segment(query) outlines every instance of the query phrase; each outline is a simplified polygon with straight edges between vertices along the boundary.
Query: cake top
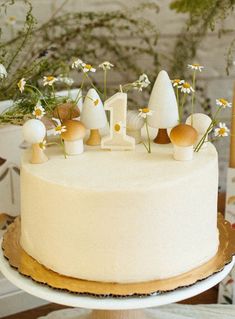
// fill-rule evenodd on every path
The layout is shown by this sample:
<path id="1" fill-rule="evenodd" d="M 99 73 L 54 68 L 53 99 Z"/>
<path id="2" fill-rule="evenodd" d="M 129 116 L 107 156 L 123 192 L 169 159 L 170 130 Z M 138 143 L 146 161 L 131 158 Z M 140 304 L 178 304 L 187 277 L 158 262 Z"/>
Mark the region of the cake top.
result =
<path id="1" fill-rule="evenodd" d="M 207 148 L 195 154 L 193 160 L 189 161 L 175 161 L 172 157 L 172 145 L 160 145 L 154 144 L 152 148 L 152 153 L 150 157 L 141 144 L 136 145 L 135 152 L 125 151 L 112 152 L 99 149 L 99 147 L 92 147 L 86 146 L 85 152 L 77 156 L 71 156 L 65 161 L 58 147 L 54 146 L 48 148 L 47 153 L 50 160 L 45 163 L 38 165 L 31 164 L 29 160 L 30 156 L 29 150 L 25 151 L 22 158 L 22 165 L 23 169 L 40 179 L 63 186 L 67 186 L 77 188 L 83 190 L 87 188 L 99 192 L 99 190 L 113 191 L 117 190 L 126 191 L 136 190 L 145 188 L 149 189 L 157 184 L 171 183 L 177 180 L 187 178 L 191 175 L 193 179 L 194 174 L 200 174 L 200 168 L 205 169 L 205 166 L 217 165 L 217 152 L 214 146 L 209 142 Z"/>

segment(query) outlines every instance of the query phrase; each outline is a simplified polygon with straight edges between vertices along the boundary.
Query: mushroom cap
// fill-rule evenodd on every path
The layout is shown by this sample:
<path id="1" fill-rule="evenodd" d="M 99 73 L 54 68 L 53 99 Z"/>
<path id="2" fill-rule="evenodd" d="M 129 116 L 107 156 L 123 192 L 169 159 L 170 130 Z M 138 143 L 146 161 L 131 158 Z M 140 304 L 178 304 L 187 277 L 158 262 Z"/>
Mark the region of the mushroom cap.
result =
<path id="1" fill-rule="evenodd" d="M 191 146 L 196 142 L 198 134 L 196 130 L 191 125 L 185 124 L 179 124 L 171 130 L 170 135 L 171 142 L 176 145 L 184 147 Z"/>
<path id="2" fill-rule="evenodd" d="M 61 133 L 61 136 L 64 140 L 69 141 L 73 141 L 77 140 L 82 139 L 84 138 L 86 133 L 86 129 L 82 122 L 77 120 L 67 120 L 62 123 L 66 126 L 66 131 Z"/>
<path id="3" fill-rule="evenodd" d="M 135 110 L 128 110 L 127 113 L 127 122 L 126 126 L 128 130 L 140 130 L 144 125 L 144 120 L 143 118 L 139 116 L 139 112 Z"/>
<path id="4" fill-rule="evenodd" d="M 211 123 L 211 119 L 208 115 L 201 113 L 194 113 L 193 116 L 193 125 L 192 125 L 196 130 L 198 133 L 199 134 L 205 134 L 206 131 Z M 186 122 L 184 123 L 191 125 L 191 121 L 192 115 L 190 115 L 186 120 Z"/>
<path id="5" fill-rule="evenodd" d="M 23 132 L 23 136 L 26 141 L 31 144 L 36 144 L 42 142 L 45 137 L 46 133 L 46 128 L 44 124 L 40 120 L 36 119 L 30 119 L 24 123 L 22 131 Z"/>
<path id="6" fill-rule="evenodd" d="M 70 119 L 76 118 L 80 116 L 80 111 L 77 105 L 72 102 L 66 102 L 68 103 L 64 103 L 60 104 L 54 109 L 53 114 L 54 117 L 61 119 L 63 122 Z"/>

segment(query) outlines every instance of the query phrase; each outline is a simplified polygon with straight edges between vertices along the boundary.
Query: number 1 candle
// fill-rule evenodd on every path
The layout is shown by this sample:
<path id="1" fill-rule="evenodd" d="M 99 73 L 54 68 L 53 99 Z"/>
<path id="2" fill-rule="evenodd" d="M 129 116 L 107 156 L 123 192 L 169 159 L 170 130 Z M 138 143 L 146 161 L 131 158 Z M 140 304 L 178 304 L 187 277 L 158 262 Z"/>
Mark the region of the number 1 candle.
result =
<path id="1" fill-rule="evenodd" d="M 101 145 L 101 149 L 120 150 L 131 150 L 135 148 L 135 138 L 131 137 L 126 134 L 126 128 L 127 106 L 127 93 L 118 92 L 104 102 L 104 109 L 110 111 L 110 134 L 102 138 Z"/>

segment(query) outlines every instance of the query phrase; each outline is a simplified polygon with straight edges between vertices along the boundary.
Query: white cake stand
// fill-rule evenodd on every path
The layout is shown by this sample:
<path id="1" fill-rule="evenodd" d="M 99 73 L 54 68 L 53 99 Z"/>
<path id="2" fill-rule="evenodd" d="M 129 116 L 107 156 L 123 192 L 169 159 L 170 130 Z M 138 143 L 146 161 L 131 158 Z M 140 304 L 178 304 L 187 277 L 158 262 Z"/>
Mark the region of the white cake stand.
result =
<path id="1" fill-rule="evenodd" d="M 68 306 L 89 309 L 95 309 L 93 312 L 83 313 L 77 309 L 63 310 L 50 315 L 46 318 L 54 319 L 58 318 L 76 319 L 74 318 L 87 319 L 145 319 L 150 318 L 147 313 L 139 310 L 144 308 L 160 306 L 180 301 L 191 297 L 203 292 L 217 284 L 230 272 L 235 262 L 235 256 L 233 259 L 222 271 L 213 275 L 208 278 L 197 283 L 189 287 L 181 288 L 171 292 L 164 293 L 159 295 L 146 297 L 111 298 L 98 298 L 90 296 L 82 296 L 62 291 L 56 290 L 35 282 L 31 279 L 21 275 L 17 270 L 13 269 L 3 255 L 2 249 L 0 249 L 0 269 L 4 276 L 15 285 L 21 289 L 32 295 L 51 302 Z"/>

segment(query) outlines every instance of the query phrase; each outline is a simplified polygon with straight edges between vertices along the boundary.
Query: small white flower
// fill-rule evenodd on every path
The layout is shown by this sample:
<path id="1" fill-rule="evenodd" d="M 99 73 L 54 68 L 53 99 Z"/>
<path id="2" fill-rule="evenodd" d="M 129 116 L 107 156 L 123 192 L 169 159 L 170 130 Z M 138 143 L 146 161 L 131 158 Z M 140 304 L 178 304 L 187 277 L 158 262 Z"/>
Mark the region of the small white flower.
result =
<path id="1" fill-rule="evenodd" d="M 114 131 L 118 133 L 119 134 L 121 134 L 122 133 L 124 128 L 125 128 L 123 124 L 124 123 L 120 121 L 120 122 L 115 123 L 114 126 Z"/>
<path id="2" fill-rule="evenodd" d="M 39 143 L 39 147 L 43 150 L 47 149 L 46 148 L 46 143 L 47 145 L 46 140 L 43 140 L 43 141 Z"/>
<path id="3" fill-rule="evenodd" d="M 181 90 L 182 93 L 189 94 L 192 92 L 194 92 L 194 90 L 191 85 L 187 82 L 186 83 L 183 79 L 181 82 L 180 80 L 180 85 L 178 86 Z"/>
<path id="4" fill-rule="evenodd" d="M 21 93 L 23 93 L 26 83 L 25 78 L 22 78 L 17 84 L 18 87 Z"/>
<path id="5" fill-rule="evenodd" d="M 83 61 L 80 59 L 75 60 L 72 64 L 72 68 L 74 69 L 77 68 L 82 67 Z"/>
<path id="6" fill-rule="evenodd" d="M 32 114 L 38 119 L 40 119 L 46 114 L 45 110 L 42 105 L 39 104 L 39 101 L 36 106 L 35 105 L 34 110 Z"/>
<path id="7" fill-rule="evenodd" d="M 61 75 L 60 74 L 58 78 L 57 76 L 57 80 L 62 83 L 64 83 L 69 86 L 72 86 L 74 82 L 74 80 L 72 78 Z"/>
<path id="8" fill-rule="evenodd" d="M 82 63 L 82 69 L 84 73 L 91 72 L 96 72 L 96 69 L 92 67 L 92 65 L 84 63 Z"/>
<path id="9" fill-rule="evenodd" d="M 192 64 L 188 64 L 188 68 L 189 68 L 193 70 L 199 70 L 201 73 L 202 69 L 204 69 L 204 66 L 200 65 L 196 63 Z"/>
<path id="10" fill-rule="evenodd" d="M 14 16 L 9 16 L 8 18 L 7 16 L 6 24 L 13 26 L 16 24 L 16 17 Z"/>
<path id="11" fill-rule="evenodd" d="M 53 76 L 44 76 L 43 79 L 43 86 L 50 85 L 48 86 L 52 86 L 54 83 L 55 82 L 59 80 L 55 77 Z"/>
<path id="12" fill-rule="evenodd" d="M 53 130 L 53 134 L 55 135 L 59 135 L 64 132 L 66 131 L 66 126 L 63 126 L 60 120 L 56 118 L 52 118 L 52 119 L 56 124 L 55 128 Z"/>
<path id="13" fill-rule="evenodd" d="M 176 79 L 172 80 L 171 80 L 173 87 L 178 87 L 180 84 L 184 83 L 184 80 Z"/>
<path id="14" fill-rule="evenodd" d="M 216 99 L 216 105 L 221 106 L 224 108 L 228 107 L 232 107 L 232 103 L 227 101 L 226 99 L 222 98 L 218 99 Z"/>
<path id="15" fill-rule="evenodd" d="M 112 69 L 110 68 L 114 67 L 114 65 L 107 61 L 105 61 L 99 65 L 99 68 L 101 68 L 105 71 L 106 70 Z"/>
<path id="16" fill-rule="evenodd" d="M 146 116 L 152 116 L 153 112 L 153 111 L 148 108 L 140 108 L 139 111 L 138 117 L 139 116 L 145 119 L 148 117 Z"/>
<path id="17" fill-rule="evenodd" d="M 228 136 L 229 131 L 230 131 L 227 127 L 225 123 L 221 123 L 220 121 L 219 126 L 219 127 L 214 129 L 214 135 L 217 137 L 223 137 Z"/>
<path id="18" fill-rule="evenodd" d="M 7 72 L 5 66 L 2 64 L 0 64 L 0 79 L 6 78 L 7 76 Z"/>
<path id="19" fill-rule="evenodd" d="M 149 80 L 147 75 L 145 74 L 141 74 L 143 75 L 140 75 L 139 79 L 136 81 L 132 83 L 133 88 L 139 91 L 142 91 L 142 89 L 147 87 L 151 82 Z"/>

